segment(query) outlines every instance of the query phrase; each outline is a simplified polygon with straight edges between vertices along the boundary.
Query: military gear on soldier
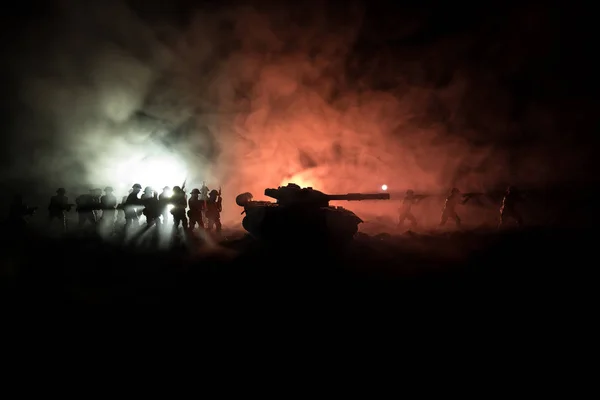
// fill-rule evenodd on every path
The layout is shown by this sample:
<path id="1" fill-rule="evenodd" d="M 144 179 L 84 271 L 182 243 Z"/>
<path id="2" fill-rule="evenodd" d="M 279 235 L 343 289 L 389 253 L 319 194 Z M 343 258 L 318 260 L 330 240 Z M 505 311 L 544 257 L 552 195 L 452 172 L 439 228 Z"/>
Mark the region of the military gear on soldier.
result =
<path id="1" fill-rule="evenodd" d="M 92 189 L 89 194 L 81 195 L 77 197 L 76 202 L 77 207 L 76 210 L 79 213 L 78 224 L 81 229 L 88 221 L 93 225 L 95 225 L 97 221 L 97 217 L 95 212 L 101 208 L 100 201 L 97 195 L 97 189 Z"/>
<path id="2" fill-rule="evenodd" d="M 67 232 L 67 225 L 66 212 L 70 211 L 73 205 L 68 203 L 68 198 L 66 195 L 66 191 L 63 187 L 56 190 L 57 195 L 51 197 L 50 202 L 48 206 L 48 224 L 52 223 L 55 218 L 61 223 L 61 225 L 63 232 Z"/>
<path id="3" fill-rule="evenodd" d="M 100 199 L 102 210 L 102 215 L 101 219 L 102 223 L 106 228 L 112 232 L 114 228 L 115 219 L 116 215 L 116 211 L 117 201 L 116 196 L 112 195 L 113 191 L 112 187 L 107 187 L 104 189 L 105 193 Z"/>
<path id="4" fill-rule="evenodd" d="M 146 217 L 147 223 L 150 226 L 156 224 L 160 224 L 159 217 L 161 213 L 159 199 L 157 193 L 152 191 L 145 193 L 142 197 L 142 202 L 144 206 L 143 213 Z"/>
<path id="5" fill-rule="evenodd" d="M 165 186 L 162 192 L 159 196 L 159 205 L 160 211 L 163 217 L 163 224 L 166 224 L 168 221 L 168 216 L 169 214 L 168 207 L 170 200 L 170 198 L 172 195 L 170 188 L 171 187 Z"/>
<path id="6" fill-rule="evenodd" d="M 399 218 L 398 227 L 402 227 L 405 220 L 407 220 L 411 223 L 411 227 L 414 228 L 417 226 L 417 221 L 411 211 L 413 205 L 418 203 L 422 198 L 415 196 L 413 190 L 407 190 L 401 206 L 399 209 Z"/>
<path id="7" fill-rule="evenodd" d="M 509 186 L 506 191 L 502 201 L 502 204 L 500 210 L 500 218 L 499 227 L 506 223 L 511 218 L 516 222 L 518 226 L 523 226 L 523 220 L 520 214 L 516 208 L 516 205 L 524 199 L 519 192 L 513 186 Z"/>
<path id="8" fill-rule="evenodd" d="M 209 195 L 209 198 L 206 202 L 206 210 L 207 228 L 210 232 L 214 227 L 217 233 L 220 233 L 222 226 L 220 219 L 220 214 L 222 211 L 222 200 L 220 191 L 212 190 Z"/>
<path id="9" fill-rule="evenodd" d="M 461 220 L 455 210 L 458 204 L 465 204 L 468 198 L 464 198 L 461 194 L 459 189 L 453 188 L 447 198 L 446 198 L 442 212 L 441 220 L 439 225 L 443 227 L 449 218 L 453 219 L 455 222 L 458 228 L 461 224 Z"/>
<path id="10" fill-rule="evenodd" d="M 203 212 L 205 210 L 206 202 L 204 199 L 200 199 L 200 190 L 196 188 L 191 191 L 192 195 L 189 200 L 189 209 L 187 214 L 189 219 L 189 229 L 193 230 L 197 224 L 200 229 L 205 229 L 204 223 Z"/>
<path id="11" fill-rule="evenodd" d="M 173 207 L 170 211 L 173 217 L 174 223 L 174 229 L 177 229 L 179 227 L 180 223 L 184 229 L 187 229 L 186 206 L 187 208 L 187 197 L 183 191 L 178 185 L 173 188 L 173 194 L 170 199 L 169 204 L 173 205 Z"/>
<path id="12" fill-rule="evenodd" d="M 138 196 L 141 189 L 142 188 L 140 184 L 133 184 L 131 193 L 128 195 L 124 204 L 125 222 L 126 229 L 132 225 L 139 226 L 139 215 L 141 215 L 142 204 L 142 200 Z"/>

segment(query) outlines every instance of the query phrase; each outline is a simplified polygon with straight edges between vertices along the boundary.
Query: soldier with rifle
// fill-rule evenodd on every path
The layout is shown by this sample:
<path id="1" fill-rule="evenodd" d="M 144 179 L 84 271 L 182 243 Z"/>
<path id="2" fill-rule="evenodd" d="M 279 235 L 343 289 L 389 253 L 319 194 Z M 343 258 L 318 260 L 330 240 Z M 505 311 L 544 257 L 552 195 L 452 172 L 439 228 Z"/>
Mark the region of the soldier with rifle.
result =
<path id="1" fill-rule="evenodd" d="M 207 230 L 212 231 L 213 227 L 217 233 L 221 232 L 222 225 L 220 219 L 220 214 L 222 211 L 222 194 L 221 187 L 218 191 L 213 189 L 209 194 L 209 198 L 206 202 L 206 210 L 207 226 Z"/>
<path id="2" fill-rule="evenodd" d="M 111 233 L 114 228 L 115 219 L 116 213 L 117 200 L 113 193 L 113 187 L 107 186 L 104 190 L 105 194 L 100 198 L 100 201 L 102 209 L 102 215 L 101 220 L 103 225 L 105 225 Z"/>
<path id="3" fill-rule="evenodd" d="M 145 191 L 144 195 L 142 195 L 142 202 L 144 206 L 143 213 L 146 218 L 148 227 L 152 226 L 156 224 L 160 224 L 160 216 L 161 212 L 160 208 L 160 204 L 157 192 L 148 187 Z"/>
<path id="4" fill-rule="evenodd" d="M 68 198 L 66 195 L 66 190 L 63 188 L 58 188 L 56 191 L 56 195 L 51 197 L 50 202 L 48 206 L 48 224 L 51 225 L 55 218 L 61 223 L 62 231 L 65 232 L 67 231 L 67 225 L 66 212 L 71 211 L 71 208 L 76 205 L 68 203 Z"/>
<path id="5" fill-rule="evenodd" d="M 516 210 L 516 204 L 523 201 L 523 197 L 519 191 L 513 186 L 508 186 L 503 198 L 502 203 L 500 210 L 500 221 L 498 227 L 500 227 L 506 223 L 508 219 L 514 219 L 518 226 L 523 226 L 523 220 L 520 213 Z"/>
<path id="6" fill-rule="evenodd" d="M 173 217 L 174 223 L 174 230 L 177 230 L 180 224 L 181 224 L 185 231 L 187 228 L 186 207 L 187 209 L 187 197 L 184 190 L 186 181 L 184 181 L 182 187 L 176 186 L 173 187 L 173 194 L 170 200 L 170 204 L 174 206 L 170 211 Z"/>
<path id="7" fill-rule="evenodd" d="M 142 188 L 140 184 L 137 183 L 132 186 L 132 189 L 127 198 L 125 202 L 122 206 L 124 210 L 125 216 L 125 227 L 126 229 L 133 225 L 139 227 L 139 216 L 142 212 L 138 213 L 138 208 L 140 212 L 143 204 L 141 199 L 139 198 L 139 194 Z"/>
<path id="8" fill-rule="evenodd" d="M 85 194 L 81 195 L 76 198 L 76 204 L 77 206 L 76 210 L 78 213 L 78 224 L 79 228 L 84 227 L 86 222 L 90 222 L 94 227 L 97 221 L 96 214 L 97 210 L 101 208 L 98 194 L 96 189 L 91 189 L 89 194 Z"/>
<path id="9" fill-rule="evenodd" d="M 168 220 L 168 216 L 169 212 L 168 207 L 172 193 L 170 187 L 166 186 L 164 186 L 162 191 L 158 198 L 159 202 L 160 211 L 163 217 L 162 224 L 167 224 Z"/>
<path id="10" fill-rule="evenodd" d="M 200 198 L 201 191 L 196 188 L 191 191 L 191 196 L 188 203 L 189 209 L 187 214 L 189 219 L 189 230 L 192 231 L 197 223 L 199 229 L 204 230 L 205 226 L 204 227 L 203 214 L 205 209 L 206 201 Z"/>
<path id="11" fill-rule="evenodd" d="M 411 227 L 414 229 L 417 225 L 417 221 L 411 211 L 413 204 L 414 206 L 429 195 L 416 195 L 413 190 L 407 190 L 401 206 L 399 209 L 399 218 L 398 227 L 402 228 L 404 221 L 407 220 L 411 223 Z"/>
<path id="12" fill-rule="evenodd" d="M 453 219 L 455 222 L 457 227 L 461 227 L 461 220 L 456 211 L 456 206 L 465 204 L 473 197 L 482 195 L 482 193 L 468 193 L 462 194 L 459 189 L 453 187 L 445 201 L 439 226 L 444 226 L 448 219 Z"/>

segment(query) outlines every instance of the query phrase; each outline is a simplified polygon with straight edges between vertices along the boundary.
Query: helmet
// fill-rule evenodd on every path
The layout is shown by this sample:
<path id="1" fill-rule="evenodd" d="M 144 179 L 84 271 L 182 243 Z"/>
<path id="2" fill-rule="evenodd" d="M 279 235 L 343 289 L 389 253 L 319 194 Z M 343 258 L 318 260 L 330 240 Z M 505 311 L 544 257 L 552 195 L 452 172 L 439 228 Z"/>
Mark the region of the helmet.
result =
<path id="1" fill-rule="evenodd" d="M 209 195 L 212 196 L 217 196 L 219 194 L 217 190 L 213 189 L 214 190 L 211 190 Z"/>
<path id="2" fill-rule="evenodd" d="M 56 191 L 57 194 L 65 194 L 66 192 L 67 191 L 63 188 L 58 188 Z"/>
<path id="3" fill-rule="evenodd" d="M 134 184 L 132 187 L 132 189 L 136 189 L 141 190 L 142 188 L 142 186 L 138 183 Z"/>
<path id="4" fill-rule="evenodd" d="M 163 188 L 163 191 L 167 191 L 170 190 L 170 187 L 166 186 Z"/>
<path id="5" fill-rule="evenodd" d="M 409 189 L 409 190 L 406 191 L 406 195 L 411 196 L 414 194 L 414 191 Z"/>
<path id="6" fill-rule="evenodd" d="M 148 193 L 152 192 L 152 188 L 151 187 L 147 187 L 144 189 L 144 193 Z"/>
<path id="7" fill-rule="evenodd" d="M 236 204 L 239 206 L 243 207 L 249 202 L 253 199 L 253 197 L 251 193 L 247 192 L 241 194 L 236 197 Z"/>
<path id="8" fill-rule="evenodd" d="M 194 188 L 191 192 L 191 194 L 200 194 L 200 190 L 196 188 Z"/>
<path id="9" fill-rule="evenodd" d="M 104 191 L 107 192 L 113 192 L 113 188 L 109 186 L 108 186 L 106 187 L 105 187 Z"/>
<path id="10" fill-rule="evenodd" d="M 181 188 L 182 187 L 176 186 L 173 187 L 173 192 L 180 192 L 182 191 Z"/>

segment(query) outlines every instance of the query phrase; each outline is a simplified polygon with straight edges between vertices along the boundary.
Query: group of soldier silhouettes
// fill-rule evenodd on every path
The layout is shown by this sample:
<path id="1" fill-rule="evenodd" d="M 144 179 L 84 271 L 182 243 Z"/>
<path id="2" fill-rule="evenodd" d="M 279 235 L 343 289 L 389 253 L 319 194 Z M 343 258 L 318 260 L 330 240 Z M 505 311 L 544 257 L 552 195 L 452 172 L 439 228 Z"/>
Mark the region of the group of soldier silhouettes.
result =
<path id="1" fill-rule="evenodd" d="M 184 190 L 185 186 L 164 187 L 160 194 L 151 187 L 146 187 L 142 192 L 142 186 L 136 182 L 119 204 L 112 187 L 106 187 L 103 195 L 101 189 L 92 189 L 88 194 L 84 194 L 77 197 L 74 204 L 70 203 L 65 188 L 57 188 L 56 195 L 51 197 L 48 209 L 48 220 L 50 224 L 57 219 L 62 225 L 62 230 L 67 231 L 67 220 L 66 215 L 75 205 L 78 216 L 78 224 L 80 229 L 89 224 L 94 226 L 99 225 L 114 233 L 120 214 L 124 220 L 123 228 L 126 230 L 133 226 L 139 227 L 141 214 L 145 216 L 147 227 L 165 224 L 169 221 L 169 213 L 172 217 L 174 230 L 178 230 L 180 226 L 190 231 L 196 228 L 220 233 L 221 229 L 220 215 L 222 210 L 221 190 L 210 190 L 203 184 L 200 190 L 196 188 L 191 191 L 189 201 Z"/>
<path id="2" fill-rule="evenodd" d="M 461 220 L 456 211 L 457 206 L 466 204 L 471 198 L 477 195 L 481 195 L 481 193 L 462 193 L 458 188 L 452 188 L 445 200 L 440 221 L 439 226 L 444 226 L 449 219 L 454 220 L 457 227 L 461 227 Z M 511 219 L 515 221 L 518 226 L 522 226 L 523 220 L 520 214 L 516 209 L 516 205 L 523 200 L 521 193 L 513 186 L 508 186 L 503 196 L 500 210 L 499 227 L 506 223 Z M 430 196 L 427 195 L 418 195 L 412 190 L 407 190 L 401 206 L 399 210 L 399 219 L 398 226 L 402 227 L 405 221 L 410 222 L 412 228 L 417 227 L 417 220 L 412 212 L 412 206 L 417 204 L 422 200 Z"/>

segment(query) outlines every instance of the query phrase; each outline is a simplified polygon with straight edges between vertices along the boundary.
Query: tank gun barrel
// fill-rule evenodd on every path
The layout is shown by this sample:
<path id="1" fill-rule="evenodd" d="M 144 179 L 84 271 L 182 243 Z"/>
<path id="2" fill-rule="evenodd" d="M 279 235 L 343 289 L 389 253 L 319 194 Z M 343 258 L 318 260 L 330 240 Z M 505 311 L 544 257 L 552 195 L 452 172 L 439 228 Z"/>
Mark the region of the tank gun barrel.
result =
<path id="1" fill-rule="evenodd" d="M 347 194 L 343 194 L 327 195 L 328 200 L 332 201 L 339 200 L 352 201 L 375 200 L 390 200 L 390 193 L 366 193 L 368 194 L 360 193 L 349 193 Z"/>

